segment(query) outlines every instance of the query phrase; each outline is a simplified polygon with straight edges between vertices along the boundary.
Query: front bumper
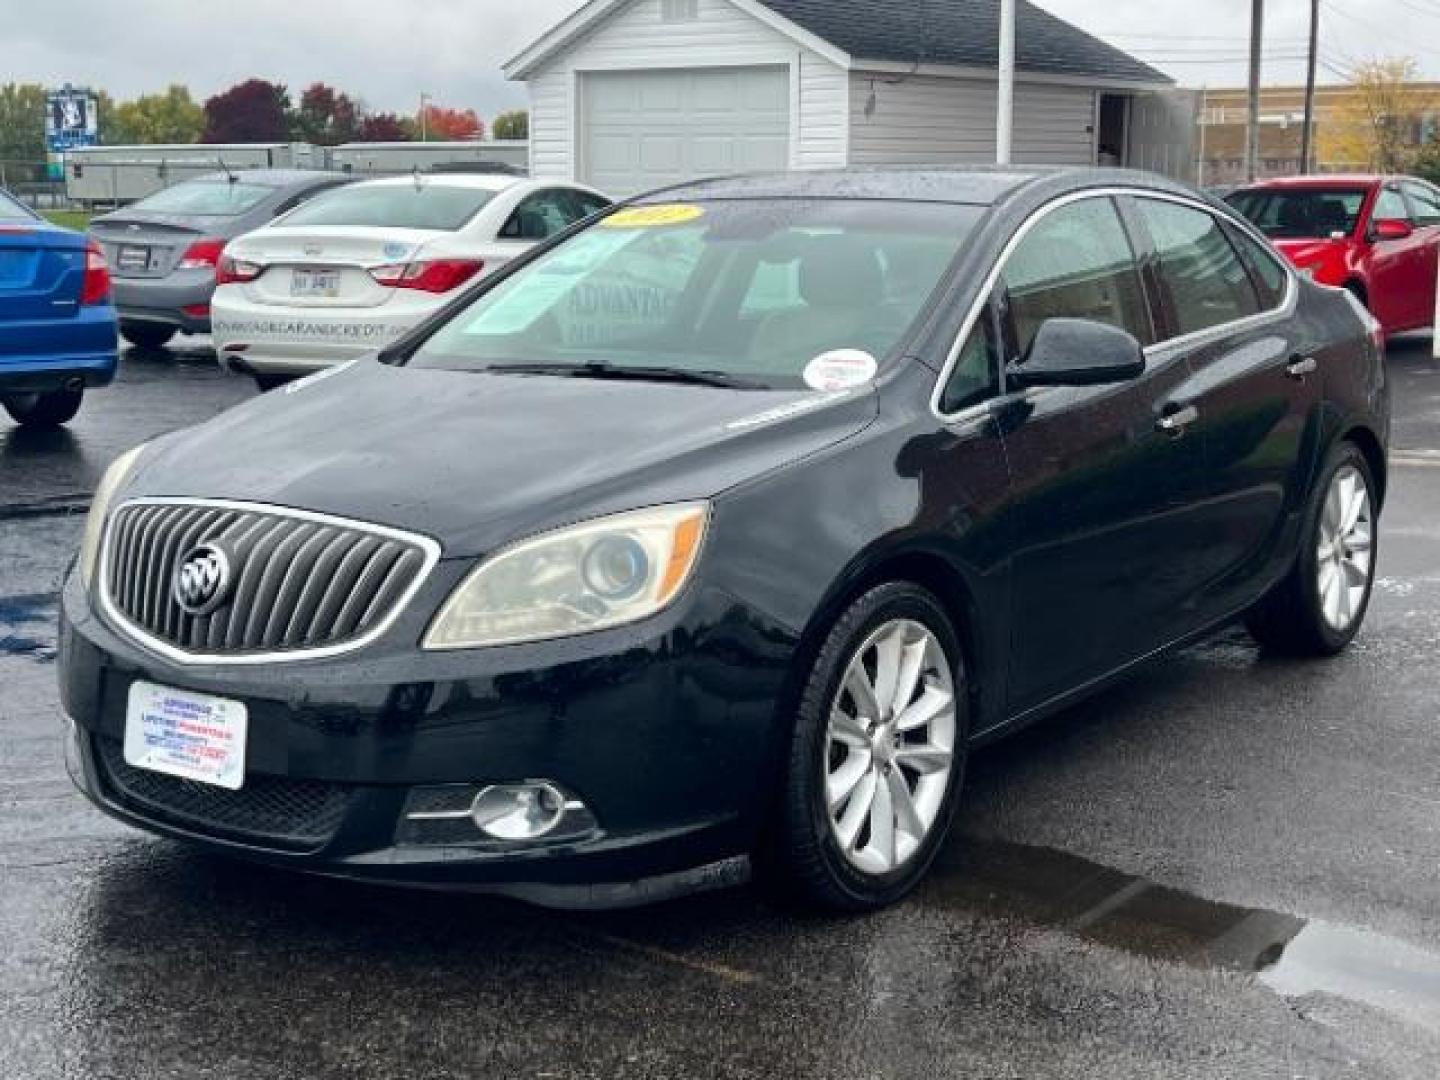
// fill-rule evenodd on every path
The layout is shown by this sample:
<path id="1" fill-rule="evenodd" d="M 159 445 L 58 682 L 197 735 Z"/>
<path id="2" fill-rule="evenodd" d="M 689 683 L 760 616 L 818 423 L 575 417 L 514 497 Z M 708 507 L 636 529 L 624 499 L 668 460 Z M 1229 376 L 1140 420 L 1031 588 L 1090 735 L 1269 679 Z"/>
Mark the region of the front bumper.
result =
<path id="1" fill-rule="evenodd" d="M 214 272 L 207 269 L 176 271 L 163 279 L 112 277 L 114 300 L 121 322 L 130 323 L 150 323 L 174 327 L 184 334 L 206 334 L 211 330 L 210 302 L 215 290 Z"/>
<path id="2" fill-rule="evenodd" d="M 109 814 L 149 831 L 294 869 L 403 884 L 475 888 L 560 906 L 617 906 L 740 881 L 768 806 L 777 747 L 774 706 L 790 657 L 782 636 L 718 594 L 701 594 L 644 631 L 618 630 L 563 642 L 456 653 L 423 653 L 414 647 L 414 625 L 403 618 L 385 641 L 342 658 L 258 666 L 183 666 L 145 652 L 94 613 L 73 575 L 63 594 L 60 660 L 62 698 L 72 721 L 72 774 L 88 797 Z M 246 784 L 237 794 L 143 773 L 144 787 L 126 772 L 121 751 L 129 686 L 136 679 L 243 700 L 250 712 Z M 541 777 L 579 796 L 594 817 L 594 829 L 556 841 L 500 842 L 448 832 L 419 839 L 404 812 L 416 788 L 514 782 Z M 236 800 L 264 808 L 249 823 Z M 277 805 L 292 815 L 288 829 L 275 826 Z"/>

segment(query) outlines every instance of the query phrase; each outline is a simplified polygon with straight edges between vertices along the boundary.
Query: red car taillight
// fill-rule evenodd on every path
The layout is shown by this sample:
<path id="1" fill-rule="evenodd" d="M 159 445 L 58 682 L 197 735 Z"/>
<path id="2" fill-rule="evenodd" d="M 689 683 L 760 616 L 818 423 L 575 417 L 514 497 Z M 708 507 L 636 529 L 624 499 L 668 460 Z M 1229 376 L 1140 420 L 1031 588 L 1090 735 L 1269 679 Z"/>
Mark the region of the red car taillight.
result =
<path id="1" fill-rule="evenodd" d="M 186 270 L 191 269 L 216 268 L 222 256 L 226 241 L 219 239 L 203 239 L 192 244 L 185 251 L 176 265 L 176 269 Z"/>
<path id="2" fill-rule="evenodd" d="M 91 240 L 87 243 L 85 268 L 80 301 L 82 305 L 95 305 L 105 303 L 110 299 L 112 285 L 110 272 L 104 254 L 96 241 Z"/>
<path id="3" fill-rule="evenodd" d="M 444 293 L 456 288 L 484 270 L 483 260 L 441 259 L 403 264 L 394 264 L 371 268 L 369 272 L 377 283 L 390 287 L 423 291 L 431 293 Z"/>
<path id="4" fill-rule="evenodd" d="M 264 267 L 258 264 L 237 259 L 231 256 L 222 254 L 216 267 L 216 285 L 252 282 L 264 272 Z"/>

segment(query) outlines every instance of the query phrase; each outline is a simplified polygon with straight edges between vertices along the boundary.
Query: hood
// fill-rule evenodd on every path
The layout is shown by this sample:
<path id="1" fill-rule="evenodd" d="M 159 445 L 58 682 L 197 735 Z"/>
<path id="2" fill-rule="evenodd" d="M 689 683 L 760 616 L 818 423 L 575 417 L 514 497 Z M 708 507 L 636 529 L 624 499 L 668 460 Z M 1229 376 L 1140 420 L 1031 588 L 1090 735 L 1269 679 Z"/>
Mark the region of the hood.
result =
<path id="1" fill-rule="evenodd" d="M 589 517 L 662 503 L 708 498 L 753 477 L 808 456 L 863 429 L 878 413 L 873 387 L 829 396 L 809 391 L 750 391 L 677 384 L 398 368 L 367 359 L 246 403 L 199 426 L 164 438 L 146 455 L 124 495 L 219 498 L 302 508 L 423 533 L 440 540 L 446 557 L 481 555 L 515 539 Z"/>

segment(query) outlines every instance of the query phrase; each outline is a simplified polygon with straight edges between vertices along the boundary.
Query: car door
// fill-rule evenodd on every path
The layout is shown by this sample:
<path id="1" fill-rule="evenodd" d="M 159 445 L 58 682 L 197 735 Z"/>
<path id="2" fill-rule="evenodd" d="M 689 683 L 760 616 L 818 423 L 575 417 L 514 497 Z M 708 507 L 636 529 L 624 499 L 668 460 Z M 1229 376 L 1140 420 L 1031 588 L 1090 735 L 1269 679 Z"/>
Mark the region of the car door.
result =
<path id="1" fill-rule="evenodd" d="M 1318 440 L 1309 423 L 1319 399 L 1322 343 L 1304 339 L 1301 322 L 1293 317 L 1296 286 L 1289 270 L 1247 232 L 1196 204 L 1136 196 L 1129 204 L 1153 251 L 1164 337 L 1155 354 L 1186 363 L 1193 374 L 1188 396 L 1198 415 L 1193 434 L 1205 450 L 1205 473 L 1199 501 L 1189 519 L 1196 532 L 1192 576 L 1201 579 L 1188 599 L 1198 624 L 1214 624 L 1252 602 L 1294 546 L 1290 538 L 1301 514 Z"/>
<path id="2" fill-rule="evenodd" d="M 606 201 L 588 193 L 574 189 L 557 187 L 539 190 L 523 198 L 499 228 L 495 243 L 488 246 L 485 255 L 487 265 L 493 268 L 521 254 L 532 246 L 560 232 L 607 205 Z"/>
<path id="3" fill-rule="evenodd" d="M 1424 303 L 1419 293 L 1426 275 L 1426 239 L 1417 232 L 1404 239 L 1379 239 L 1375 227 L 1379 221 L 1402 221 L 1414 228 L 1409 207 L 1396 184 L 1390 183 L 1381 188 L 1374 202 L 1367 234 L 1368 249 L 1369 307 L 1388 331 L 1395 332 L 1428 324 L 1434 312 L 1423 311 Z"/>
<path id="4" fill-rule="evenodd" d="M 1189 434 L 1188 368 L 1183 356 L 1170 353 L 1147 358 L 1147 371 L 1137 379 L 1112 385 L 1039 389 L 1002 395 L 994 413 L 1002 430 L 1012 486 L 1010 521 L 1012 620 L 1009 685 L 1012 714 L 1023 714 L 1162 646 L 1191 629 L 1185 602 L 1194 588 L 1194 539 L 1188 523 L 1203 465 L 1203 445 Z M 998 295 L 1007 363 L 1021 363 L 1041 323 L 1055 317 L 1091 319 L 1126 329 L 1147 346 L 1157 338 L 1149 290 L 1113 197 L 1087 196 L 1051 209 L 1031 225 L 1003 264 Z"/>
<path id="5" fill-rule="evenodd" d="M 1434 319 L 1437 279 L 1440 275 L 1440 191 L 1428 184 L 1417 180 L 1405 180 L 1400 185 L 1409 205 L 1417 237 L 1423 244 L 1421 255 L 1421 276 L 1414 290 L 1417 307 L 1415 313 L 1416 325 L 1431 325 Z"/>

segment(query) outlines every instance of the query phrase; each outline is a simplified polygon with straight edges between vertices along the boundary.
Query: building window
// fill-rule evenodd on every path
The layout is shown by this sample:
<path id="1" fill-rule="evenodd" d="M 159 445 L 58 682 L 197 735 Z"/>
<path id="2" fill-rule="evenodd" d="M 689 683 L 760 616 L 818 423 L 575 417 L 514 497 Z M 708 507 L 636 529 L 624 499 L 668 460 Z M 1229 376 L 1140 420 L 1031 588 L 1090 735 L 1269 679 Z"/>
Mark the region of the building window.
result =
<path id="1" fill-rule="evenodd" d="M 698 16 L 698 0 L 661 0 L 661 17 L 663 22 L 681 22 L 695 20 Z"/>

